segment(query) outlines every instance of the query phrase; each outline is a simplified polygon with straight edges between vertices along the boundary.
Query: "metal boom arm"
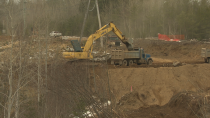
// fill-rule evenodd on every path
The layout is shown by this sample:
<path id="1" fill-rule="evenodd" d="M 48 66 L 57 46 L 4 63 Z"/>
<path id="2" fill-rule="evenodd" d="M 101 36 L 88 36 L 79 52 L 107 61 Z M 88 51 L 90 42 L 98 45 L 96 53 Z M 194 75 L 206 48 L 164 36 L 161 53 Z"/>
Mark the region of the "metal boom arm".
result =
<path id="1" fill-rule="evenodd" d="M 92 48 L 93 41 L 94 41 L 101 37 L 102 36 L 103 36 L 111 31 L 113 31 L 117 36 L 126 46 L 128 50 L 132 50 L 133 49 L 132 46 L 124 36 L 123 34 L 122 36 L 122 33 L 112 22 L 104 26 L 100 29 L 98 30 L 93 34 L 89 36 L 85 45 L 83 52 L 87 52 L 91 49 L 89 48 Z M 105 27 L 110 26 L 107 28 Z"/>

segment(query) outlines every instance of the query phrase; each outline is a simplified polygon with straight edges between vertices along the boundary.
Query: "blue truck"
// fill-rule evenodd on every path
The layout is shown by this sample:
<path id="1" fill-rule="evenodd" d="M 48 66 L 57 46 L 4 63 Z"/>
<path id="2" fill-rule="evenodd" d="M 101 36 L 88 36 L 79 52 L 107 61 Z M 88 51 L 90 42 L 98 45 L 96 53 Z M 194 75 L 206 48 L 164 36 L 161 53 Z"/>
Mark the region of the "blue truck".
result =
<path id="1" fill-rule="evenodd" d="M 112 50 L 111 55 L 111 64 L 119 65 L 130 66 L 134 64 L 140 65 L 141 64 L 146 64 L 151 65 L 153 61 L 150 55 L 151 54 L 146 54 L 144 53 L 144 49 L 142 48 L 135 48 L 135 49 L 131 51 L 117 50 Z"/>

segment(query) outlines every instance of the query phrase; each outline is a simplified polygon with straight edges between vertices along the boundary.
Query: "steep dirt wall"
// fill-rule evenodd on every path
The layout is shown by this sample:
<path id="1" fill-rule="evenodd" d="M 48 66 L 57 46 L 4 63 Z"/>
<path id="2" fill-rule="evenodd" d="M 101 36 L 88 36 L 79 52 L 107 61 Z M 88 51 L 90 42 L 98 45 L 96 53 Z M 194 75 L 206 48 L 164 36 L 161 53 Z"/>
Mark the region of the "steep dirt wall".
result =
<path id="1" fill-rule="evenodd" d="M 209 69 L 210 71 L 210 65 L 208 64 L 201 64 L 197 65 L 188 65 L 177 67 L 171 67 L 149 68 L 126 68 L 111 69 L 109 70 L 110 76 L 110 80 L 111 90 L 114 94 L 118 102 L 125 94 L 130 92 L 131 90 L 131 85 L 133 90 L 134 91 L 138 92 L 140 102 L 137 102 L 135 106 L 131 107 L 132 108 L 138 108 L 147 105 L 158 105 L 162 106 L 169 102 L 170 98 L 174 95 L 180 92 L 187 91 L 194 91 L 203 90 L 209 87 L 210 87 L 210 74 Z"/>

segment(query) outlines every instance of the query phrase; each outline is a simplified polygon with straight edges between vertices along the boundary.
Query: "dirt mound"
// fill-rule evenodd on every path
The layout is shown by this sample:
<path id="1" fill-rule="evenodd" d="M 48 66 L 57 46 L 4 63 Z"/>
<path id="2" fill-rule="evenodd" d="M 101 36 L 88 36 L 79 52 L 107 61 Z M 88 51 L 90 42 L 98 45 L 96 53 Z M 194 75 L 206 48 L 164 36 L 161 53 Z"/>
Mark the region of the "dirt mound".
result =
<path id="1" fill-rule="evenodd" d="M 209 107 L 206 106 L 209 106 L 209 96 L 206 95 L 209 93 L 203 92 L 182 92 L 177 94 L 172 97 L 169 103 L 163 106 L 158 106 L 158 105 L 147 107 L 148 108 L 142 107 L 137 110 L 129 110 L 129 112 L 127 112 L 128 116 L 133 118 L 141 116 L 141 117 L 146 118 L 156 117 L 157 118 L 190 118 L 205 117 L 209 117 L 209 112 L 210 114 Z"/>
<path id="2" fill-rule="evenodd" d="M 138 92 L 134 91 L 136 92 L 131 92 L 126 94 L 123 96 L 122 97 L 117 104 L 117 107 L 121 109 L 137 109 L 142 106 L 146 105 L 140 98 Z"/>
<path id="3" fill-rule="evenodd" d="M 210 67 L 210 65 L 208 64 L 197 64 L 199 65 L 192 64 L 194 65 L 190 64 L 188 65 L 177 67 L 171 67 L 149 68 L 123 68 L 111 69 L 109 70 L 110 78 L 111 91 L 113 92 L 118 102 L 121 98 L 121 97 L 130 92 L 132 87 L 134 91 L 138 92 L 139 96 L 139 99 L 144 102 L 143 103 L 139 102 L 136 102 L 140 104 L 135 106 L 132 108 L 136 108 L 136 106 L 144 106 L 144 104 L 148 105 L 149 106 L 154 105 L 158 105 L 162 106 L 168 103 L 172 96 L 175 95 L 180 92 L 185 91 L 199 91 L 204 90 L 210 86 L 208 83 L 210 83 L 209 77 L 210 75 L 209 71 Z"/>

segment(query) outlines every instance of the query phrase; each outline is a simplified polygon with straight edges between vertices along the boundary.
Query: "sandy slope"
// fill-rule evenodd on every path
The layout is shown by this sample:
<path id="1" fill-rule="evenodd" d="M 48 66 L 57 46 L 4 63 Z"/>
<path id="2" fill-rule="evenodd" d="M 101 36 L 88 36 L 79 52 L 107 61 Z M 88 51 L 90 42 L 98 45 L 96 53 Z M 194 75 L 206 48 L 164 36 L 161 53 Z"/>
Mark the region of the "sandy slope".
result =
<path id="1" fill-rule="evenodd" d="M 210 86 L 210 74 L 209 69 L 210 71 L 210 65 L 208 64 L 201 64 L 197 65 L 188 65 L 177 67 L 172 67 L 150 68 L 126 68 L 111 69 L 109 70 L 110 76 L 111 77 L 110 82 L 112 89 L 111 89 L 116 96 L 117 101 L 121 99 L 122 96 L 131 91 L 131 85 L 133 89 L 133 90 L 138 92 L 140 99 L 141 102 L 137 103 L 134 107 L 130 106 L 130 108 L 137 108 L 141 107 L 145 105 L 158 105 L 162 106 L 169 102 L 169 101 L 173 95 L 177 94 L 178 92 L 187 91 L 196 91 L 201 89 L 205 89 Z M 129 106 L 129 104 L 126 105 Z"/>

